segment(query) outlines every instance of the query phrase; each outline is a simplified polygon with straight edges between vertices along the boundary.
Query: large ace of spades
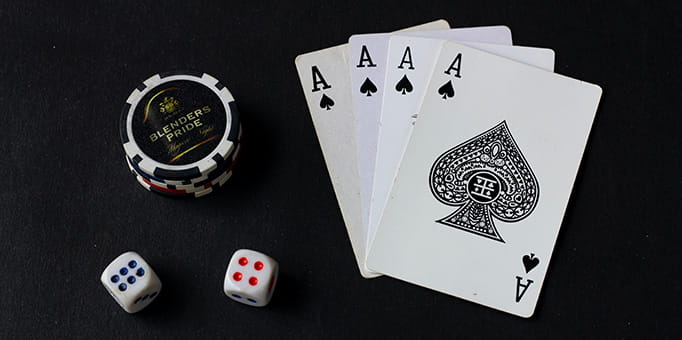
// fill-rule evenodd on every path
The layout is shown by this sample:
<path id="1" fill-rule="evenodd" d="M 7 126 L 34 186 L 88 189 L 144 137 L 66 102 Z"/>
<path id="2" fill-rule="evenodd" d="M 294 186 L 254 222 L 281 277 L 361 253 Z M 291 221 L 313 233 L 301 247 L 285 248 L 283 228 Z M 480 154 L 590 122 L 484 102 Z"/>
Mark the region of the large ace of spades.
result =
<path id="1" fill-rule="evenodd" d="M 504 222 L 518 222 L 531 214 L 537 204 L 539 196 L 539 186 L 536 178 L 513 138 L 505 120 L 491 129 L 447 151 L 438 157 L 431 169 L 429 178 L 431 191 L 437 200 L 447 205 L 458 207 L 455 212 L 437 221 L 442 224 L 502 242 L 504 242 L 493 222 L 493 217 Z"/>

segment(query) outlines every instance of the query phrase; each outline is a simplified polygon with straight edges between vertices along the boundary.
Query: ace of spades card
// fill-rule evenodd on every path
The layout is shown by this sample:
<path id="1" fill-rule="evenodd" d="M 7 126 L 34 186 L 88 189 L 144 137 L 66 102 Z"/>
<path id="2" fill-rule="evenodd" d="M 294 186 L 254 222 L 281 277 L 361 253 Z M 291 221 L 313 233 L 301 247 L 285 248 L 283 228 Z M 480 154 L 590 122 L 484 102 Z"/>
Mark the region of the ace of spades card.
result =
<path id="1" fill-rule="evenodd" d="M 367 258 L 368 268 L 387 275 L 522 317 L 530 317 L 534 312 L 552 253 L 600 98 L 602 90 L 597 86 L 500 57 L 454 42 L 446 42 L 441 50 L 383 215 Z M 450 87 L 457 94 L 450 97 Z"/>
<path id="2" fill-rule="evenodd" d="M 379 139 L 381 107 L 383 103 L 384 90 L 384 77 L 386 73 L 389 41 L 392 37 L 400 32 L 388 33 L 364 34 L 352 36 L 349 40 L 349 55 L 351 83 L 353 88 L 353 100 L 357 134 L 358 160 L 361 188 L 363 222 L 367 229 L 367 244 L 374 234 L 376 223 L 370 223 L 370 209 L 373 204 L 373 184 L 375 180 Z M 518 48 L 511 46 L 511 32 L 507 26 L 489 26 L 433 30 L 437 28 L 448 27 L 446 22 L 441 20 L 421 25 L 401 32 L 413 32 L 419 36 L 441 38 L 451 40 L 484 42 L 503 45 L 487 45 L 487 48 Z M 425 87 L 429 74 L 426 60 L 419 58 L 416 62 L 424 75 L 423 79 L 410 76 L 417 84 Z M 391 119 L 385 119 L 383 124 L 392 124 L 397 123 Z M 384 201 L 383 197 L 375 201 L 383 208 Z M 414 113 L 419 105 L 413 102 L 413 109 L 410 113 Z M 402 87 L 415 89 L 411 82 Z M 390 86 L 389 93 L 393 91 L 393 86 Z M 398 98 L 402 101 L 406 98 Z M 380 179 L 384 178 L 383 173 Z"/>
<path id="3" fill-rule="evenodd" d="M 496 37 L 501 44 L 490 44 L 449 39 L 434 39 L 430 36 L 442 37 L 446 36 L 440 31 L 405 33 L 392 36 L 390 40 L 392 48 L 388 55 L 398 58 L 406 54 L 408 46 L 415 56 L 420 54 L 429 58 L 409 59 L 420 62 L 421 72 L 412 73 L 411 77 L 419 89 L 415 89 L 413 94 L 416 100 L 404 100 L 401 95 L 391 89 L 386 95 L 387 99 L 382 107 L 380 135 L 378 139 L 371 206 L 368 227 L 368 248 L 373 239 L 394 179 L 399 164 L 416 118 L 416 114 L 423 97 L 435 63 L 444 41 L 457 41 L 474 48 L 551 71 L 554 67 L 554 53 L 551 49 L 504 45 L 504 43 L 511 44 L 511 33 L 505 26 L 487 28 L 492 33 L 491 29 L 496 29 L 498 34 L 489 35 L 488 40 Z M 438 93 L 445 99 L 455 97 L 455 89 L 450 81 L 438 88 Z M 461 60 L 457 59 L 453 61 L 452 72 L 456 71 Z M 397 82 L 396 71 L 396 67 L 391 72 L 387 72 L 387 77 L 393 77 Z M 457 79 L 458 73 L 452 74 Z M 398 77 L 403 72 L 397 72 Z"/>
<path id="4" fill-rule="evenodd" d="M 362 219 L 362 204 L 361 185 L 358 166 L 356 130 L 351 92 L 351 80 L 349 74 L 348 45 L 345 44 L 296 56 L 295 63 L 311 116 L 339 206 L 341 211 L 355 257 L 362 276 L 366 278 L 378 277 L 380 274 L 369 271 L 365 266 L 366 252 L 366 228 Z M 447 27 L 448 23 L 442 19 L 433 22 L 407 28 L 403 31 Z"/>
<path id="5" fill-rule="evenodd" d="M 368 222 L 370 200 L 372 191 L 371 187 L 374 171 L 378 133 L 378 117 L 382 100 L 386 53 L 389 37 L 394 33 L 357 34 L 349 38 L 349 63 L 352 91 L 353 107 L 356 130 L 356 140 L 358 151 L 358 163 L 361 188 L 363 225 L 367 226 Z M 439 20 L 408 28 L 402 31 L 417 31 L 440 30 L 450 28 L 446 20 Z"/>
<path id="6" fill-rule="evenodd" d="M 364 231 L 361 215 L 360 184 L 357 163 L 357 153 L 354 135 L 355 129 L 350 88 L 350 79 L 348 75 L 347 45 L 342 45 L 301 55 L 297 57 L 295 62 L 301 83 L 329 173 L 359 269 L 363 277 L 370 278 L 378 275 L 367 270 L 364 261 L 366 253 Z"/>

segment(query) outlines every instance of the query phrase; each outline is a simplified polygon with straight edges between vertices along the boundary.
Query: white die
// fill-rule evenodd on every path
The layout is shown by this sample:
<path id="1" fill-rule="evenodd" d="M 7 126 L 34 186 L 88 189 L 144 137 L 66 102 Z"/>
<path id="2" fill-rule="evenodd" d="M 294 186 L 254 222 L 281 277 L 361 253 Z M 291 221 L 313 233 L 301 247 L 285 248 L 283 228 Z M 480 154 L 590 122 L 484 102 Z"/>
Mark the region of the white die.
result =
<path id="1" fill-rule="evenodd" d="M 275 260 L 268 256 L 259 252 L 247 249 L 240 249 L 233 254 L 228 266 L 224 282 L 224 291 L 227 296 L 236 301 L 253 306 L 264 306 L 268 304 L 272 296 L 278 276 L 278 264 Z"/>
<path id="2" fill-rule="evenodd" d="M 123 254 L 116 258 L 106 267 L 101 276 L 101 281 L 107 290 L 120 306 L 128 313 L 134 313 L 141 310 L 151 303 L 158 295 L 162 286 L 161 282 L 149 264 L 137 253 L 131 251 Z"/>

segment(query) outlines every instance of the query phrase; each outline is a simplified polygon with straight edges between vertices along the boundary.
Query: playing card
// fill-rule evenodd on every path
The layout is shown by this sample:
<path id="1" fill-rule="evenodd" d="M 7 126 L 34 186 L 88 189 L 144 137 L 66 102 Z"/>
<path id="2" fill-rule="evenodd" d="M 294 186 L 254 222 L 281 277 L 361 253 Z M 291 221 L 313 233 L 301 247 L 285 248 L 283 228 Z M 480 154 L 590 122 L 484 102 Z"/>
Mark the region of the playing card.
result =
<path id="1" fill-rule="evenodd" d="M 351 80 L 357 136 L 358 158 L 358 163 L 361 187 L 363 226 L 367 226 L 369 218 L 369 209 L 371 198 L 379 130 L 379 118 L 382 103 L 388 40 L 393 33 L 379 33 L 354 35 L 349 40 Z M 507 26 L 495 26 L 463 28 L 444 30 L 448 25 L 444 20 L 417 26 L 408 31 L 421 32 L 430 37 L 444 37 L 451 40 L 484 42 L 511 45 L 511 32 Z"/>
<path id="2" fill-rule="evenodd" d="M 295 63 L 313 122 L 345 224 L 358 266 L 363 277 L 370 278 L 380 275 L 368 270 L 365 265 L 366 251 L 366 228 L 362 225 L 360 188 L 357 161 L 356 133 L 351 94 L 348 58 L 348 44 L 334 47 L 297 56 Z M 438 21 L 406 29 L 407 31 L 421 27 L 450 27 L 445 20 Z"/>
<path id="3" fill-rule="evenodd" d="M 378 119 L 383 91 L 383 85 L 385 66 L 386 50 L 388 43 L 388 39 L 392 33 L 357 34 L 350 38 L 348 46 L 350 53 L 349 57 L 354 114 L 356 129 L 358 160 L 358 167 L 360 179 L 361 203 L 363 234 L 367 236 L 367 227 L 369 212 L 369 204 L 371 196 L 371 185 L 376 154 L 376 147 L 378 132 Z M 405 31 L 416 31 L 441 30 L 449 28 L 449 24 L 444 20 L 440 20 L 409 28 Z"/>
<path id="4" fill-rule="evenodd" d="M 401 158 L 416 116 L 416 112 L 425 92 L 427 82 L 432 73 L 434 63 L 442 46 L 447 40 L 425 38 L 421 36 L 439 35 L 439 32 L 420 32 L 416 33 L 404 33 L 391 37 L 388 58 L 390 65 L 386 72 L 386 84 L 395 84 L 395 88 L 387 85 L 384 90 L 384 100 L 381 110 L 381 127 L 379 135 L 373 184 L 373 189 L 367 235 L 368 246 L 372 241 L 384 208 Z M 551 49 L 463 42 L 472 47 L 552 71 L 554 66 L 554 53 Z M 443 90 L 443 95 L 454 96 L 454 89 L 446 86 Z"/>
<path id="5" fill-rule="evenodd" d="M 381 222 L 368 256 L 368 267 L 384 274 L 527 318 L 533 314 L 601 94 L 598 86 L 565 77 L 453 42 L 447 42 L 442 49 L 430 81 Z"/>
<path id="6" fill-rule="evenodd" d="M 368 271 L 364 264 L 365 247 L 360 206 L 361 202 L 355 138 L 355 128 L 348 70 L 347 55 L 347 45 L 342 45 L 298 56 L 295 61 L 301 83 L 324 157 L 358 265 L 363 277 L 378 276 Z"/>

